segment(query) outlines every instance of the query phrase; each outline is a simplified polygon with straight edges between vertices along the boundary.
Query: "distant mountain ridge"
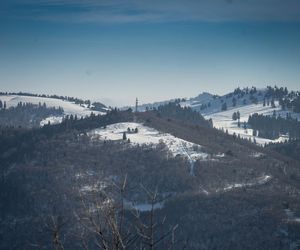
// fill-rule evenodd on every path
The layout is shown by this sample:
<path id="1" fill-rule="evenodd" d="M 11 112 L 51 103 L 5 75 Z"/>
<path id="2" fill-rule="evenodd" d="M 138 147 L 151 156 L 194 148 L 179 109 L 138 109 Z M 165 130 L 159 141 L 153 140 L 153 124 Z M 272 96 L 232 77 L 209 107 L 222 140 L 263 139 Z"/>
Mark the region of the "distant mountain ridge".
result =
<path id="1" fill-rule="evenodd" d="M 31 94 L 19 92 L 20 93 L 8 93 L 0 92 L 0 110 L 6 109 L 7 112 L 14 112 L 10 108 L 21 106 L 28 104 L 39 106 L 44 106 L 50 108 L 62 109 L 63 112 L 55 115 L 51 115 L 40 121 L 33 121 L 34 124 L 40 123 L 40 126 L 50 123 L 51 124 L 56 124 L 61 122 L 65 116 L 75 116 L 79 118 L 89 116 L 93 113 L 99 115 L 105 114 L 109 109 L 103 104 L 99 102 L 90 103 L 89 100 L 84 101 L 78 98 L 68 97 L 61 97 L 54 95 L 50 96 L 42 95 Z M 35 110 L 31 109 L 31 117 L 36 117 Z M 14 117 L 17 119 L 19 117 Z M 22 120 L 20 116 L 20 120 Z"/>
<path id="2" fill-rule="evenodd" d="M 143 104 L 138 106 L 138 111 L 143 112 L 147 110 L 157 109 L 159 106 L 174 102 L 182 107 L 190 107 L 191 109 L 200 113 L 207 119 L 211 119 L 215 128 L 220 129 L 227 133 L 245 138 L 260 144 L 279 142 L 283 142 L 291 137 L 287 134 L 280 135 L 274 139 L 261 137 L 266 131 L 254 131 L 248 123 L 248 120 L 250 116 L 256 113 L 265 116 L 272 116 L 300 120 L 300 96 L 299 91 L 288 91 L 287 87 L 268 86 L 264 88 L 249 87 L 243 88 L 236 88 L 231 92 L 221 96 L 204 92 L 195 97 L 189 98 L 180 98 L 157 102 L 150 104 Z M 239 114 L 238 118 L 234 120 L 232 117 L 234 113 Z"/>

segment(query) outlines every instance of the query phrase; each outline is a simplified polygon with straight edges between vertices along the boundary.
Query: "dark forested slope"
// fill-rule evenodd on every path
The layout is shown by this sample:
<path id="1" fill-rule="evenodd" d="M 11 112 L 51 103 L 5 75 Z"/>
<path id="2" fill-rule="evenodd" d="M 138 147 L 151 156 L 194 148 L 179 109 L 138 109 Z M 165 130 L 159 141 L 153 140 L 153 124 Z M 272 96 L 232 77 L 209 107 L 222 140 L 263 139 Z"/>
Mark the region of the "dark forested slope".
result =
<path id="1" fill-rule="evenodd" d="M 22 249 L 62 247 L 66 249 L 105 249 L 102 236 L 115 243 L 114 236 L 109 229 L 117 221 L 115 229 L 124 222 L 124 230 L 116 230 L 123 243 L 113 249 L 122 249 L 122 244 L 126 244 L 129 249 L 138 249 L 141 245 L 147 250 L 152 243 L 146 237 L 151 227 L 143 227 L 141 223 L 159 222 L 164 221 L 152 234 L 157 243 L 153 249 L 166 249 L 170 241 L 174 249 L 288 249 L 296 249 L 299 243 L 300 191 L 300 178 L 299 162 L 268 149 L 264 149 L 211 128 L 210 124 L 192 112 L 177 111 L 175 107 L 172 113 L 158 110 L 134 114 L 130 110 L 121 112 L 114 110 L 103 116 L 92 116 L 85 119 L 66 118 L 62 124 L 29 130 L 21 129 L 2 129 L 0 136 L 0 160 L 1 166 L 0 199 L 1 226 L 0 233 L 0 249 Z M 203 151 L 210 155 L 209 159 L 196 161 L 194 176 L 189 173 L 190 164 L 189 160 L 179 156 L 173 157 L 163 143 L 156 145 L 133 145 L 126 141 L 104 141 L 91 138 L 88 133 L 91 129 L 105 127 L 111 123 L 136 121 L 194 143 L 201 145 Z M 161 208 L 153 210 L 139 210 L 139 217 L 128 210 L 121 210 L 125 202 L 132 202 L 144 208 L 152 204 Z M 103 213 L 106 207 L 113 207 L 117 213 Z M 157 191 L 155 204 L 151 203 L 151 193 Z M 126 179 L 126 188 L 120 188 L 124 184 Z"/>

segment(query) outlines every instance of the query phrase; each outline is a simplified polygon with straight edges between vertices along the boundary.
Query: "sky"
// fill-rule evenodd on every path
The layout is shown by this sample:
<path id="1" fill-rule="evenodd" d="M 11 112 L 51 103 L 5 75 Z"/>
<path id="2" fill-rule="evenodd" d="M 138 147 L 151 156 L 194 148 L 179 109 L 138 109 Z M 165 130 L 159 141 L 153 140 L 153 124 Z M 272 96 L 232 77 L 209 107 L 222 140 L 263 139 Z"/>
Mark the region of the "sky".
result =
<path id="1" fill-rule="evenodd" d="M 216 94 L 224 94 L 238 87 L 250 86 L 263 87 L 267 85 L 286 86 L 290 89 L 299 90 L 300 68 L 300 0 L 125 0 L 0 0 L 0 91 L 20 91 L 43 94 L 58 94 L 102 101 L 106 104 L 116 106 L 133 105 L 137 96 L 142 104 L 151 102 L 181 97 L 193 97 L 204 91 Z"/>

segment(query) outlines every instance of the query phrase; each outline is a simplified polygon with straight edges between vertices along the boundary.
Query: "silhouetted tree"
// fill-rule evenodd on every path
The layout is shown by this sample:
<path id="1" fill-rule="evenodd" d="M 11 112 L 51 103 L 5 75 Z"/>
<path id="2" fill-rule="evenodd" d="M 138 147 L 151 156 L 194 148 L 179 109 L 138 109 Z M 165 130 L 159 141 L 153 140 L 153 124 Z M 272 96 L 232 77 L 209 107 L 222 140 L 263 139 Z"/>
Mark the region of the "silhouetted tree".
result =
<path id="1" fill-rule="evenodd" d="M 226 111 L 227 109 L 227 105 L 225 101 L 222 105 L 221 109 L 222 111 Z"/>

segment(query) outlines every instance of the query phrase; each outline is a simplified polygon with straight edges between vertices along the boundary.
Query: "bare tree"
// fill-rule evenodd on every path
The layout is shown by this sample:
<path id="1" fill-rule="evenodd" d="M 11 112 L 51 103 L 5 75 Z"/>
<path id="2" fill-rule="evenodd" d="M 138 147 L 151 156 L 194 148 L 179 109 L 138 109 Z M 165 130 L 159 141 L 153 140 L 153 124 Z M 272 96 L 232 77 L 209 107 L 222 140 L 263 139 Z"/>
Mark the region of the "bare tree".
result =
<path id="1" fill-rule="evenodd" d="M 127 176 L 125 176 L 120 186 L 115 183 L 114 186 L 116 188 L 118 196 L 113 198 L 113 195 L 102 191 L 98 195 L 98 200 L 92 199 L 92 202 L 87 202 L 82 196 L 82 202 L 85 213 L 84 215 L 75 214 L 83 229 L 86 233 L 82 233 L 80 237 L 81 242 L 84 249 L 88 249 L 89 242 L 92 234 L 94 237 L 94 243 L 97 248 L 110 250 L 129 249 L 156 249 L 160 243 L 164 243 L 164 249 L 174 249 L 175 243 L 175 232 L 179 225 L 169 227 L 165 232 L 163 227 L 166 227 L 166 217 L 160 220 L 155 218 L 156 203 L 164 201 L 158 198 L 158 193 L 157 189 L 153 192 L 141 185 L 146 194 L 151 206 L 150 210 L 146 213 L 142 213 L 134 207 L 130 208 L 126 207 L 124 202 L 127 183 Z"/>
<path id="2" fill-rule="evenodd" d="M 49 220 L 50 221 L 45 224 L 47 230 L 51 232 L 53 245 L 56 250 L 64 250 L 64 247 L 60 237 L 60 234 L 63 227 L 67 224 L 67 220 L 64 220 L 62 217 L 58 216 L 52 216 L 54 215 L 50 216 Z"/>

